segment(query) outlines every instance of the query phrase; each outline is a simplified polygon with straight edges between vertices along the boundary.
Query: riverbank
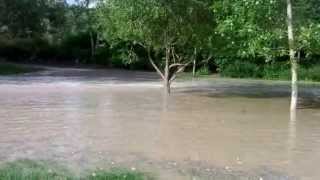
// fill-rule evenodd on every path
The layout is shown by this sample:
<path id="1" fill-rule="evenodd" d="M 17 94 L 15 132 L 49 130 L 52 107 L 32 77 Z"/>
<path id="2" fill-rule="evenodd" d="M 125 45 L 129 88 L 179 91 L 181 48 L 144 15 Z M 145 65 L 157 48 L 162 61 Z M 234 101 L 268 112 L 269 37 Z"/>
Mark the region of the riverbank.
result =
<path id="1" fill-rule="evenodd" d="M 241 78 L 225 77 L 218 74 L 200 75 L 193 77 L 192 73 L 188 72 L 184 72 L 186 73 L 182 73 L 178 76 L 178 80 L 182 81 L 201 80 L 219 79 L 224 80 L 230 81 L 249 82 L 263 83 L 273 85 L 279 84 L 287 85 L 291 84 L 291 81 L 289 80 L 275 79 L 271 79 L 253 78 Z M 299 84 L 304 85 L 320 85 L 320 82 L 318 81 L 304 80 L 299 80 Z"/>

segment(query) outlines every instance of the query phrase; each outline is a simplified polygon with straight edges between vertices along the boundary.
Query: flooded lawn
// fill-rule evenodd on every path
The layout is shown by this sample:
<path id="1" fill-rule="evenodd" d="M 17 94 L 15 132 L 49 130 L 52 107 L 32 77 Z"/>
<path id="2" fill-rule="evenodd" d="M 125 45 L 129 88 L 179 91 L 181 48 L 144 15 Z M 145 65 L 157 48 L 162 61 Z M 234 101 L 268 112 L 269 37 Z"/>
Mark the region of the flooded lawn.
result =
<path id="1" fill-rule="evenodd" d="M 287 84 L 253 81 L 213 79 L 178 82 L 174 86 L 172 95 L 168 98 L 163 98 L 161 86 L 155 74 L 149 73 L 109 70 L 52 69 L 51 70 L 23 76 L 0 77 L 0 158 L 1 162 L 26 158 L 30 159 L 51 160 L 68 163 L 73 169 L 78 170 L 92 167 L 125 166 L 129 168 L 154 172 L 162 179 L 247 179 L 251 177 L 258 180 L 273 179 L 277 180 L 290 179 L 315 180 L 320 179 L 320 172 L 317 164 L 320 160 L 320 110 L 319 105 L 320 87 L 316 86 L 302 87 L 300 106 L 297 121 L 289 121 L 289 88 Z"/>

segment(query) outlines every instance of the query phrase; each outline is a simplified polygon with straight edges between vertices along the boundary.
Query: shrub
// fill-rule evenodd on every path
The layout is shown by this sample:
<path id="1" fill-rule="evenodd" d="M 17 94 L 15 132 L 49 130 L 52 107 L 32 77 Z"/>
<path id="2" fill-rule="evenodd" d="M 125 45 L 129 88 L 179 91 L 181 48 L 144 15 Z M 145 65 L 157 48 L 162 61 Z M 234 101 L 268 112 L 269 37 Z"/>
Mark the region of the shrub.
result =
<path id="1" fill-rule="evenodd" d="M 247 60 L 249 59 L 238 60 L 222 58 L 215 60 L 218 67 L 218 71 L 221 75 L 221 76 L 237 78 L 258 78 L 276 80 L 291 80 L 291 72 L 290 63 L 281 59 L 279 61 L 275 61 L 267 64 L 257 60 L 253 61 Z M 320 64 L 315 63 L 311 64 L 303 64 L 299 66 L 298 73 L 299 80 L 310 81 L 320 81 Z"/>
<path id="2" fill-rule="evenodd" d="M 9 59 L 15 60 L 19 60 L 24 59 L 30 57 L 34 54 L 35 49 L 34 42 L 32 39 L 8 39 L 6 40 L 2 40 L 1 45 L 2 43 L 1 48 L 0 55 Z"/>
<path id="3" fill-rule="evenodd" d="M 77 58 L 80 62 L 84 63 L 89 59 L 90 59 L 91 54 L 90 36 L 86 33 L 80 33 L 78 34 L 73 34 L 65 36 L 60 44 L 61 45 L 57 48 L 59 49 L 58 56 L 63 59 L 66 59 L 74 61 Z"/>
<path id="4" fill-rule="evenodd" d="M 284 79 L 282 80 L 290 79 L 290 65 L 287 63 L 277 63 L 273 62 L 270 64 L 268 64 L 263 67 L 263 78 L 266 79 L 276 80 L 277 79 Z"/>
<path id="5" fill-rule="evenodd" d="M 0 39 L 0 56 L 5 57 L 11 60 L 21 61 L 25 61 L 31 59 L 29 58 L 42 57 L 47 57 L 49 52 L 48 49 L 50 49 L 50 46 L 47 41 L 41 38 L 17 38 L 15 39 Z"/>
<path id="6" fill-rule="evenodd" d="M 239 61 L 239 60 L 232 63 L 228 64 L 223 67 L 224 68 L 219 67 L 219 71 L 221 74 L 223 76 L 237 78 L 260 78 L 262 77 L 261 68 L 257 65 L 248 61 Z"/>
<path id="7" fill-rule="evenodd" d="M 95 63 L 99 65 L 109 66 L 110 64 L 110 51 L 108 47 L 100 47 L 96 49 L 96 53 L 94 59 L 95 59 Z"/>
<path id="8" fill-rule="evenodd" d="M 265 79 L 282 80 L 290 80 L 291 78 L 291 72 L 290 65 L 288 64 L 286 65 L 273 65 L 273 68 L 270 68 L 270 66 L 266 66 L 264 70 L 264 74 L 263 78 Z M 320 65 L 314 65 L 313 67 L 307 68 L 303 66 L 299 66 L 298 73 L 298 78 L 299 80 L 308 81 L 320 81 Z"/>
<path id="9" fill-rule="evenodd" d="M 315 65 L 317 66 L 314 66 L 308 69 L 302 68 L 299 69 L 298 75 L 300 80 L 311 81 L 320 81 L 320 65 Z"/>
<path id="10" fill-rule="evenodd" d="M 196 75 L 199 76 L 207 75 L 211 74 L 211 72 L 208 66 L 203 66 L 197 70 Z"/>
<path id="11" fill-rule="evenodd" d="M 40 70 L 39 68 L 35 68 L 23 66 L 7 63 L 1 63 L 0 61 L 0 75 L 8 75 L 19 74 L 33 72 Z"/>

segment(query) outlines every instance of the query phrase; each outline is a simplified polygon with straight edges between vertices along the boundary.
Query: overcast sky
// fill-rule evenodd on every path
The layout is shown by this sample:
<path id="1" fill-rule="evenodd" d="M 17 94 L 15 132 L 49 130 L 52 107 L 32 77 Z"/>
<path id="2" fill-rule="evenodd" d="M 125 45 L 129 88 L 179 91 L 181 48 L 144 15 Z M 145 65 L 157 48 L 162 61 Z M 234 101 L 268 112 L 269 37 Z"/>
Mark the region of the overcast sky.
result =
<path id="1" fill-rule="evenodd" d="M 74 0 L 68 0 L 66 1 L 70 4 L 73 4 L 74 2 Z"/>
<path id="2" fill-rule="evenodd" d="M 77 1 L 75 0 L 67 0 L 67 3 L 72 4 L 73 4 Z M 96 3 L 91 3 L 89 7 L 91 7 L 89 8 L 95 7 Z"/>

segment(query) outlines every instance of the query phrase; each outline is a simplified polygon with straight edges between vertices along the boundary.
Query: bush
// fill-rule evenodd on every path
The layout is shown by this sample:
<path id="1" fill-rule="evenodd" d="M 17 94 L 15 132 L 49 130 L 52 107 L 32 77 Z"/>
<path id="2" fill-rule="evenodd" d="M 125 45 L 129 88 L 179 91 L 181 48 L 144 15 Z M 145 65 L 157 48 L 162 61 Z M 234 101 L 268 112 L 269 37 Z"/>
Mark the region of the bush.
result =
<path id="1" fill-rule="evenodd" d="M 273 62 L 270 64 L 268 64 L 263 67 L 263 78 L 265 79 L 269 79 L 274 80 L 281 79 L 285 80 L 290 79 L 290 64 L 286 63 L 277 63 Z"/>
<path id="2" fill-rule="evenodd" d="M 277 62 L 277 61 L 266 64 L 260 64 L 252 62 L 248 60 L 233 60 L 221 59 L 216 61 L 218 66 L 218 70 L 221 75 L 226 77 L 241 78 L 258 78 L 274 80 L 291 80 L 291 72 L 290 63 L 283 61 Z M 298 70 L 298 74 L 299 80 L 308 81 L 320 81 L 320 64 L 315 64 L 311 65 L 300 65 Z"/>
<path id="3" fill-rule="evenodd" d="M 95 59 L 95 63 L 99 65 L 110 66 L 110 51 L 108 47 L 100 47 L 96 49 L 96 53 L 94 59 Z"/>
<path id="4" fill-rule="evenodd" d="M 91 51 L 90 38 L 88 34 L 86 33 L 81 33 L 79 34 L 66 35 L 60 44 L 61 45 L 57 48 L 59 49 L 58 53 L 58 57 L 61 59 L 66 59 L 70 61 L 74 62 L 75 59 L 77 59 L 82 63 L 86 63 L 91 56 Z"/>
<path id="5" fill-rule="evenodd" d="M 316 65 L 318 66 L 314 66 L 308 69 L 302 68 L 300 68 L 298 73 L 299 77 L 300 80 L 311 81 L 316 81 L 320 82 L 320 65 Z"/>
<path id="6" fill-rule="evenodd" d="M 0 75 L 10 75 L 26 73 L 38 71 L 40 70 L 39 68 L 35 68 L 23 66 L 7 63 L 1 63 L 0 61 Z"/>
<path id="7" fill-rule="evenodd" d="M 52 50 L 48 51 L 51 47 L 46 40 L 39 38 L 23 38 L 25 39 L 19 38 L 15 38 L 17 39 L 0 39 L 0 56 L 11 60 L 20 61 L 26 61 L 31 59 L 29 58 L 44 57 L 52 56 L 51 51 Z"/>
<path id="8" fill-rule="evenodd" d="M 202 76 L 211 74 L 211 72 L 208 66 L 203 66 L 197 70 L 196 75 L 198 76 Z"/>
<path id="9" fill-rule="evenodd" d="M 235 62 L 228 64 L 224 65 L 224 66 L 222 69 L 220 66 L 218 70 L 222 76 L 237 78 L 260 78 L 262 77 L 261 68 L 257 65 L 253 63 L 246 61 L 235 61 Z"/>
<path id="10" fill-rule="evenodd" d="M 291 78 L 291 69 L 289 64 L 285 65 L 271 65 L 273 66 L 271 69 L 271 67 L 267 65 L 264 70 L 264 74 L 263 78 L 265 79 L 282 80 L 290 80 Z M 303 66 L 299 66 L 298 71 L 298 78 L 299 80 L 308 81 L 320 81 L 320 65 L 314 65 L 313 67 L 307 68 Z"/>
<path id="11" fill-rule="evenodd" d="M 35 50 L 34 45 L 34 41 L 31 39 L 17 39 L 11 40 L 13 39 L 8 39 L 6 40 L 2 39 L 0 43 L 1 44 L 0 51 L 0 55 L 9 59 L 16 60 L 20 60 L 26 58 L 31 57 L 33 53 Z"/>

